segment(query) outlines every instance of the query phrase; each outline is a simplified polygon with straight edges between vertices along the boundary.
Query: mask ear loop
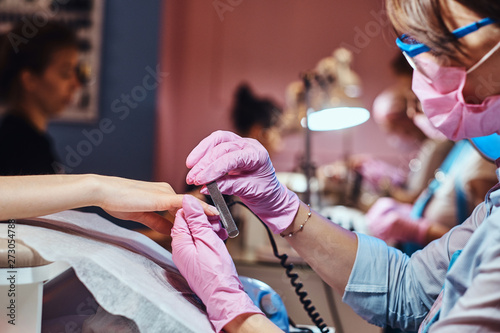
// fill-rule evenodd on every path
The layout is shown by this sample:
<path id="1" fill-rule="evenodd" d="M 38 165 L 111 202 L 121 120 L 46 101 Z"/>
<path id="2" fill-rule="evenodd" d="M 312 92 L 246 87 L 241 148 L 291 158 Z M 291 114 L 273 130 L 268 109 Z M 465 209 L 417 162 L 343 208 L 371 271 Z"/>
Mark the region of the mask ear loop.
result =
<path id="1" fill-rule="evenodd" d="M 404 56 L 409 65 L 411 66 L 413 70 L 417 70 L 417 66 L 414 60 L 404 51 L 402 51 L 402 53 Z"/>
<path id="2" fill-rule="evenodd" d="M 469 69 L 465 72 L 468 74 L 476 69 L 482 64 L 493 54 L 499 49 L 500 49 L 500 42 L 499 42 L 488 52 L 474 65 Z"/>
<path id="3" fill-rule="evenodd" d="M 434 83 L 432 81 L 422 69 L 418 66 L 417 62 L 404 51 L 402 52 L 409 65 L 411 66 L 414 72 L 416 71 L 420 73 L 425 81 L 429 84 L 430 84 Z"/>

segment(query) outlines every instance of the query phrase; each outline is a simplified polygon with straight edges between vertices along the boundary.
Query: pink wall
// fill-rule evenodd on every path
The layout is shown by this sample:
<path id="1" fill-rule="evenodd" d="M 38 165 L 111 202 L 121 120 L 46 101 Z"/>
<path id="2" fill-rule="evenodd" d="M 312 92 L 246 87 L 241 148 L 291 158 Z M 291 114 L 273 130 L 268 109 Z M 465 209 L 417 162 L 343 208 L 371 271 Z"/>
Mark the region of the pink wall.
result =
<path id="1" fill-rule="evenodd" d="M 161 70 L 170 73 L 159 89 L 155 179 L 169 182 L 178 191 L 183 191 L 184 177 L 186 173 L 185 158 L 193 147 L 203 138 L 214 130 L 223 129 L 230 130 L 229 112 L 234 88 L 242 81 L 248 81 L 257 93 L 270 96 L 280 103 L 284 102 L 285 87 L 291 82 L 298 79 L 300 73 L 313 68 L 320 59 L 330 55 L 335 48 L 342 46 L 350 48 L 354 53 L 354 70 L 362 77 L 364 90 L 363 101 L 369 109 L 376 94 L 393 81 L 389 66 L 389 62 L 397 52 L 391 27 L 383 13 L 383 1 L 365 0 L 342 1 L 338 0 L 165 0 L 163 8 L 163 24 L 161 42 Z M 352 147 L 355 153 L 370 153 L 392 159 L 396 153 L 389 150 L 384 137 L 372 120 L 350 131 L 353 136 Z M 313 159 L 318 165 L 338 159 L 341 154 L 341 133 L 313 133 Z M 287 138 L 285 151 L 272 159 L 278 171 L 288 171 L 295 166 L 295 156 L 301 153 L 302 141 L 300 136 Z"/>

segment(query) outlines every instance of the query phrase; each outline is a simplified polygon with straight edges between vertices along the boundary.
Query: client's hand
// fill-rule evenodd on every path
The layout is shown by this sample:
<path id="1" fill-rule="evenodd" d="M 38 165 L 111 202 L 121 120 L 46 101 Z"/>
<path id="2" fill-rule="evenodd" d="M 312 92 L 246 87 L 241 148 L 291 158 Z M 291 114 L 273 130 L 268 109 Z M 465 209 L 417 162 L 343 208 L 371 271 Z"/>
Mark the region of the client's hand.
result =
<path id="1" fill-rule="evenodd" d="M 96 194 L 97 206 L 101 207 L 114 217 L 126 220 L 132 220 L 143 224 L 160 233 L 170 233 L 171 222 L 156 212 L 170 211 L 174 216 L 176 211 L 182 207 L 182 201 L 183 195 L 177 195 L 168 183 L 158 182 L 155 183 L 114 177 L 100 176 L 95 176 L 98 181 L 98 189 Z M 213 207 L 204 202 L 199 201 L 205 213 L 210 216 L 218 216 L 217 210 Z"/>
<path id="2" fill-rule="evenodd" d="M 366 219 L 370 233 L 374 236 L 387 241 L 392 240 L 402 242 L 415 242 L 421 244 L 425 244 L 426 236 L 430 224 L 427 220 L 422 218 L 417 220 L 411 218 L 410 213 L 413 205 L 400 203 L 390 198 L 379 198 L 366 214 Z"/>
<path id="3" fill-rule="evenodd" d="M 26 176 L 0 176 L 0 196 L 2 200 L 0 204 L 0 220 L 28 218 L 50 214 L 70 209 L 91 206 L 99 206 L 117 218 L 136 221 L 162 233 L 170 233 L 170 223 L 173 223 L 173 215 L 171 221 L 155 212 L 169 211 L 173 214 L 182 206 L 182 195 L 177 195 L 168 183 L 156 183 L 132 180 L 116 177 L 103 176 L 92 174 L 84 174 L 80 175 L 48 175 Z M 206 214 L 210 216 L 218 215 L 217 209 L 205 203 L 201 203 Z"/>
<path id="4" fill-rule="evenodd" d="M 191 169 L 187 176 L 187 184 L 204 185 L 216 179 L 221 192 L 239 196 L 243 202 L 267 224 L 274 233 L 279 233 L 286 229 L 292 222 L 297 212 L 299 205 L 299 200 L 296 194 L 289 190 L 277 180 L 273 166 L 266 150 L 258 141 L 248 138 L 242 138 L 232 132 L 216 131 L 199 143 L 190 154 L 187 159 L 186 166 Z"/>
<path id="5" fill-rule="evenodd" d="M 191 288 L 200 298 L 206 306 L 209 318 L 218 333 L 224 326 L 240 315 L 261 312 L 244 291 L 231 258 L 223 242 L 215 232 L 208 220 L 199 201 L 192 196 L 186 195 L 183 199 L 183 208 L 177 212 L 174 226 L 172 230 L 172 254 L 173 260 L 179 270 L 188 282 Z"/>

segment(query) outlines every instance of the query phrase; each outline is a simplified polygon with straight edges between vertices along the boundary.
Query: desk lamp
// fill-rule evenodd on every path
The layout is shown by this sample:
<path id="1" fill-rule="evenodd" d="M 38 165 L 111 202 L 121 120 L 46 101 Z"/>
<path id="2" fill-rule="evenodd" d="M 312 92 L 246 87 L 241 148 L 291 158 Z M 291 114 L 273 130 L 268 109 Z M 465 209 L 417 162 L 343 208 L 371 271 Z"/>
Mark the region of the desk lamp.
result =
<path id="1" fill-rule="evenodd" d="M 319 62 L 315 70 L 302 75 L 305 103 L 307 112 L 305 117 L 301 120 L 301 124 L 305 131 L 304 171 L 306 179 L 306 190 L 304 194 L 304 201 L 310 204 L 311 196 L 311 181 L 313 169 L 311 158 L 311 131 L 324 131 L 341 130 L 359 125 L 367 121 L 370 116 L 369 111 L 362 107 L 358 98 L 361 93 L 359 77 L 351 70 L 350 65 L 353 56 L 348 50 L 341 48 L 334 51 L 333 56 L 325 58 Z M 348 159 L 349 151 L 344 138 L 343 142 L 344 158 Z"/>

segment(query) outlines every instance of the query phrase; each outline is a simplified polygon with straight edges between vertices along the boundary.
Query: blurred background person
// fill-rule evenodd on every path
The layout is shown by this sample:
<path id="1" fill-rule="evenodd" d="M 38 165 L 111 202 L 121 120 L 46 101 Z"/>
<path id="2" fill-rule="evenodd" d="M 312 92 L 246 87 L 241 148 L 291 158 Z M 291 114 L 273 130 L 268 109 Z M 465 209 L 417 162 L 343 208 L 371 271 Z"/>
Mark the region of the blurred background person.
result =
<path id="1" fill-rule="evenodd" d="M 409 254 L 440 237 L 455 226 L 462 223 L 472 212 L 473 208 L 483 201 L 488 190 L 498 182 L 495 174 L 496 166 L 481 156 L 468 140 L 457 142 L 437 171 L 435 177 L 429 185 L 419 196 L 413 205 L 399 202 L 392 198 L 379 198 L 368 212 L 366 216 L 369 229 L 371 234 L 384 240 L 401 243 L 404 251 Z"/>
<path id="2" fill-rule="evenodd" d="M 274 153 L 279 152 L 282 147 L 282 108 L 276 103 L 269 98 L 259 97 L 255 94 L 249 84 L 245 83 L 241 83 L 234 91 L 233 100 L 230 112 L 230 115 L 235 132 L 241 136 L 256 139 L 269 151 L 270 155 Z M 199 191 L 200 187 L 191 185 L 187 185 L 186 192 L 200 199 L 211 202 L 210 197 L 202 195 Z"/>
<path id="3" fill-rule="evenodd" d="M 320 167 L 318 171 L 318 175 L 326 191 L 334 192 L 336 187 L 345 179 L 351 179 L 352 184 L 348 184 L 349 196 L 348 205 L 366 212 L 379 197 L 392 197 L 401 202 L 413 203 L 433 178 L 435 172 L 453 146 L 453 142 L 449 140 L 437 131 L 423 130 L 421 124 L 426 125 L 425 121 L 420 121 L 418 125 L 414 120 L 417 113 L 421 113 L 418 101 L 411 90 L 412 69 L 401 54 L 391 61 L 392 72 L 395 77 L 395 83 L 386 88 L 375 97 L 371 112 L 374 121 L 386 136 L 388 144 L 399 154 L 399 159 L 395 161 L 388 161 L 366 154 L 350 156 L 348 161 L 341 161 Z"/>
<path id="4" fill-rule="evenodd" d="M 80 85 L 77 73 L 79 59 L 78 40 L 73 30 L 58 22 L 48 22 L 29 38 L 24 38 L 23 28 L 27 23 L 23 21 L 14 26 L 12 30 L 2 37 L 0 49 L 0 99 L 6 111 L 0 126 L 0 175 L 52 174 L 61 172 L 51 137 L 47 134 L 47 126 L 50 119 L 60 114 L 71 102 Z"/>
<path id="5" fill-rule="evenodd" d="M 271 99 L 256 96 L 248 83 L 242 83 L 234 90 L 233 100 L 230 112 L 230 115 L 235 132 L 241 136 L 256 139 L 269 151 L 270 155 L 274 153 L 279 152 L 282 147 L 282 108 Z M 199 192 L 201 187 L 191 185 L 187 185 L 185 192 L 205 201 L 211 202 L 210 196 L 205 196 Z"/>
<path id="6" fill-rule="evenodd" d="M 231 118 L 236 133 L 243 137 L 253 138 L 257 140 L 267 149 L 271 156 L 282 149 L 282 135 L 281 130 L 283 109 L 274 102 L 268 98 L 256 96 L 249 84 L 243 82 L 235 90 L 231 112 Z"/>
<path id="7" fill-rule="evenodd" d="M 389 144 L 400 152 L 403 162 L 398 165 L 364 155 L 353 156 L 343 170 L 336 164 L 320 167 L 319 172 L 328 186 L 334 188 L 342 178 L 342 172 L 351 172 L 357 174 L 362 181 L 350 185 L 352 189 L 357 184 L 359 196 L 350 201 L 356 209 L 366 212 L 364 216 L 359 212 L 351 210 L 341 210 L 334 206 L 325 208 L 324 213 L 337 221 L 355 219 L 363 222 L 352 226 L 355 230 L 366 232 L 400 247 L 409 254 L 440 237 L 453 227 L 463 222 L 470 214 L 475 206 L 483 201 L 488 189 L 498 182 L 495 176 L 495 165 L 482 157 L 468 141 L 452 142 L 435 129 L 423 113 L 418 100 L 411 90 L 411 69 L 402 55 L 393 60 L 391 65 L 397 81 L 381 92 L 374 100 L 372 110 L 373 119 L 387 136 Z M 355 193 L 354 189 L 349 191 L 348 195 Z M 336 173 L 331 170 L 341 170 Z"/>
<path id="8" fill-rule="evenodd" d="M 408 70 L 409 66 L 402 55 L 393 61 L 392 66 L 398 78 L 398 82 L 377 96 L 373 105 L 373 116 L 378 125 L 388 133 L 395 133 L 402 140 L 401 148 L 410 148 L 412 143 L 419 143 L 418 155 L 409 162 L 410 170 L 404 186 L 390 186 L 390 182 L 385 189 L 385 197 L 378 199 L 368 211 L 366 217 L 369 233 L 384 240 L 398 244 L 406 253 L 411 254 L 431 241 L 440 237 L 453 227 L 463 222 L 472 212 L 473 208 L 484 200 L 487 191 L 498 182 L 494 175 L 495 165 L 482 157 L 468 141 L 453 142 L 446 139 L 430 122 L 422 111 L 419 101 L 411 90 L 411 74 Z M 370 164 L 363 164 L 364 168 Z"/>
<path id="9" fill-rule="evenodd" d="M 392 69 L 396 77 L 396 83 L 382 91 L 374 100 L 372 110 L 373 119 L 377 124 L 387 135 L 389 144 L 403 154 L 409 157 L 408 167 L 404 169 L 408 173 L 403 175 L 392 167 L 384 163 L 370 159 L 360 164 L 359 170 L 366 180 L 375 184 L 383 195 L 392 197 L 398 201 L 408 203 L 413 203 L 421 192 L 425 189 L 434 176 L 435 172 L 441 164 L 453 146 L 453 142 L 437 131 L 421 130 L 425 124 L 416 114 L 422 114 L 419 103 L 411 89 L 412 69 L 401 54 L 392 61 Z M 419 122 L 415 123 L 414 118 L 418 118 Z"/>

